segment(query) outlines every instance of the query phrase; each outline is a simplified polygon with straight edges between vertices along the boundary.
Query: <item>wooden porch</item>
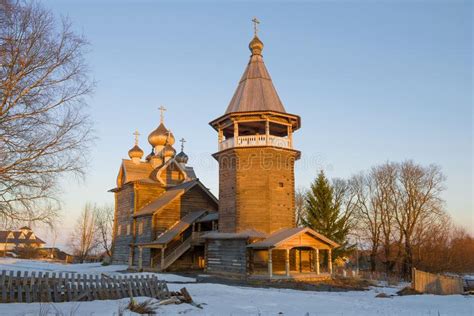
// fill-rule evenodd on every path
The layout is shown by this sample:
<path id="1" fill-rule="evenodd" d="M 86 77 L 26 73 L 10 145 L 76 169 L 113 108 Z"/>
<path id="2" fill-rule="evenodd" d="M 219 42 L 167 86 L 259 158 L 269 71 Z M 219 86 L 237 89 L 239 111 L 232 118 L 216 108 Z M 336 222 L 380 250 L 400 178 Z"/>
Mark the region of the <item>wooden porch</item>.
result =
<path id="1" fill-rule="evenodd" d="M 304 273 L 294 272 L 290 272 L 290 275 L 288 276 L 285 274 L 274 274 L 270 277 L 268 273 L 258 274 L 252 274 L 247 278 L 255 280 L 276 280 L 274 281 L 283 280 L 306 281 L 321 281 L 331 279 L 331 274 L 327 273 L 322 273 L 318 274 L 313 272 Z"/>
<path id="2" fill-rule="evenodd" d="M 332 253 L 332 248 L 340 246 L 309 228 L 293 228 L 282 230 L 271 235 L 264 240 L 248 245 L 249 253 L 249 275 L 253 278 L 278 279 L 290 279 L 307 280 L 311 279 L 320 280 L 330 278 L 333 272 Z"/>

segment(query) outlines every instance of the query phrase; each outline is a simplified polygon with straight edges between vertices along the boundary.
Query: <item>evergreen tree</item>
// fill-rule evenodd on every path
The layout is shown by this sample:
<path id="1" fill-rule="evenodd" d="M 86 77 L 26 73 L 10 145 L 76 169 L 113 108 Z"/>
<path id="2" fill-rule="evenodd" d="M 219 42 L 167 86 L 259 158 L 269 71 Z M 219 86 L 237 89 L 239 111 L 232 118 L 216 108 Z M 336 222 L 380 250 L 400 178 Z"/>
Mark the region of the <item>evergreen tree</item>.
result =
<path id="1" fill-rule="evenodd" d="M 341 210 L 341 194 L 335 194 L 333 187 L 325 176 L 323 171 L 321 170 L 317 178 L 316 178 L 306 196 L 305 205 L 305 215 L 303 219 L 303 224 L 308 227 L 322 234 L 328 238 L 340 244 L 340 247 L 333 250 L 332 255 L 333 259 L 344 255 L 351 251 L 354 246 L 349 244 L 347 239 L 350 229 L 350 213 Z"/>

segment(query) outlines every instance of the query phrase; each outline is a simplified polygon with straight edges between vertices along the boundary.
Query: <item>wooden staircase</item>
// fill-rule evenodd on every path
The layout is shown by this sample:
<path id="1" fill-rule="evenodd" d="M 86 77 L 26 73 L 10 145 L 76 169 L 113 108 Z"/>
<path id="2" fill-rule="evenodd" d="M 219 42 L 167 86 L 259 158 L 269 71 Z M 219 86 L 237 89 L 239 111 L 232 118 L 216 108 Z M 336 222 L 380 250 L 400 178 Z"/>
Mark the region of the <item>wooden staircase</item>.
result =
<path id="1" fill-rule="evenodd" d="M 164 259 L 163 264 L 161 264 L 161 270 L 165 270 L 167 268 L 180 257 L 188 250 L 190 249 L 192 242 L 193 238 L 193 234 L 176 246 L 166 255 Z"/>

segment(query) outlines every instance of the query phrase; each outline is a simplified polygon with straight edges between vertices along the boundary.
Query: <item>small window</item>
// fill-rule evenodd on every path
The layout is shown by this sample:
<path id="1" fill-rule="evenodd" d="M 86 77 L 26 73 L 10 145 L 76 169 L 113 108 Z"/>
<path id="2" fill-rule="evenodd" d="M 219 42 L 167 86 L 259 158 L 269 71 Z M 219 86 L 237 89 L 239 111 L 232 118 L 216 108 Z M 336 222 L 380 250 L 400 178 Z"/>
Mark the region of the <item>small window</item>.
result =
<path id="1" fill-rule="evenodd" d="M 143 221 L 140 221 L 138 227 L 138 233 L 139 235 L 143 234 L 143 229 L 144 225 Z"/>
<path id="2" fill-rule="evenodd" d="M 279 186 L 280 188 L 284 187 L 284 183 L 283 182 L 279 182 Z"/>
<path id="3" fill-rule="evenodd" d="M 120 236 L 121 235 L 121 231 L 122 227 L 121 225 L 118 225 L 117 232 L 117 236 Z"/>
<path id="4" fill-rule="evenodd" d="M 126 235 L 130 235 L 130 228 L 131 228 L 129 223 L 126 228 Z"/>

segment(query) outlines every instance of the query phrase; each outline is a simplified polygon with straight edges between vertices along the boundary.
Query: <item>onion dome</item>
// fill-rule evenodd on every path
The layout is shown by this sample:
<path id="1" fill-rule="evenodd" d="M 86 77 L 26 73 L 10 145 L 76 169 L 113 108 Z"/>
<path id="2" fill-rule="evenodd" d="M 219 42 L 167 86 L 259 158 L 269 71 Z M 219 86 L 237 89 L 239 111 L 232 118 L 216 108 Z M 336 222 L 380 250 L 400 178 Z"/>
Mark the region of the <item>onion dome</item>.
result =
<path id="1" fill-rule="evenodd" d="M 175 141 L 175 138 L 172 132 L 171 131 L 170 129 L 167 133 L 167 137 L 166 144 L 168 145 L 172 145 L 170 146 L 174 145 Z"/>
<path id="2" fill-rule="evenodd" d="M 148 139 L 149 142 L 153 147 L 158 146 L 163 146 L 166 144 L 168 137 L 168 131 L 162 122 L 160 125 L 153 131 L 149 134 Z"/>
<path id="3" fill-rule="evenodd" d="M 249 48 L 252 53 L 252 55 L 261 55 L 261 51 L 262 52 L 264 46 L 262 41 L 255 35 L 254 37 L 249 44 Z"/>
<path id="4" fill-rule="evenodd" d="M 154 149 L 152 146 L 152 149 L 150 153 L 150 154 L 147 155 L 145 159 L 148 161 L 154 156 Z"/>
<path id="5" fill-rule="evenodd" d="M 167 144 L 163 149 L 162 154 L 165 159 L 167 158 L 171 158 L 175 156 L 176 152 L 174 148 L 169 144 Z"/>
<path id="6" fill-rule="evenodd" d="M 185 163 L 187 163 L 189 158 L 188 157 L 182 150 L 181 152 L 176 155 L 175 160 L 179 163 L 187 164 Z"/>
<path id="7" fill-rule="evenodd" d="M 136 145 L 128 151 L 128 154 L 131 159 L 136 158 L 142 159 L 141 158 L 143 157 L 144 153 L 144 151 L 137 145 Z"/>

